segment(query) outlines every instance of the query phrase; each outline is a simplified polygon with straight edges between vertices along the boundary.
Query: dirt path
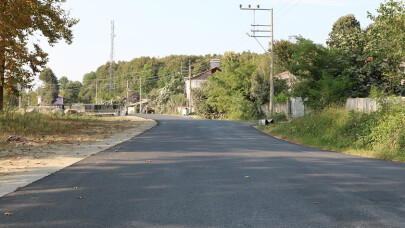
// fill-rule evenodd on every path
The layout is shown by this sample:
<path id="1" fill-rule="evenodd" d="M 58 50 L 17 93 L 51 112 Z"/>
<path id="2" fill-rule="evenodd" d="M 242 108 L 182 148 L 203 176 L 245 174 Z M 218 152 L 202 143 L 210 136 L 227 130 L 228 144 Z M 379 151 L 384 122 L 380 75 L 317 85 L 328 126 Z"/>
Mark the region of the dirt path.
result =
<path id="1" fill-rule="evenodd" d="M 132 116 L 130 117 L 125 117 L 126 122 L 129 118 L 132 122 L 125 130 L 118 133 L 105 132 L 97 134 L 97 136 L 79 137 L 78 139 L 74 134 L 69 138 L 58 138 L 56 144 L 54 140 L 48 140 L 48 143 L 34 143 L 29 145 L 25 144 L 14 144 L 13 146 L 2 151 L 0 158 L 0 197 L 43 177 L 79 161 L 91 155 L 106 149 L 110 147 L 130 139 L 157 125 L 155 121 Z"/>

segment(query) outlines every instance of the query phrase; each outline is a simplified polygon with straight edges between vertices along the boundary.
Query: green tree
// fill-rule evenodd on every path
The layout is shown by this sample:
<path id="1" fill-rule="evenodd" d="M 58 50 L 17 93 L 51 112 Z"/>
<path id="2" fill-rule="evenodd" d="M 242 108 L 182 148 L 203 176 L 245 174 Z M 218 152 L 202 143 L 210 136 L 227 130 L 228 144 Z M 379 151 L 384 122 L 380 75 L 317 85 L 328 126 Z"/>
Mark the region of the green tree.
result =
<path id="1" fill-rule="evenodd" d="M 14 86 L 17 82 L 24 87 L 28 87 L 35 74 L 40 72 L 41 67 L 45 65 L 47 61 L 47 54 L 42 50 L 38 44 L 34 42 L 33 48 L 29 48 L 29 43 L 35 40 L 30 38 L 37 34 L 41 34 L 46 38 L 51 46 L 55 44 L 59 40 L 64 39 L 69 45 L 72 41 L 73 35 L 71 29 L 79 20 L 69 18 L 69 13 L 62 9 L 61 5 L 65 1 L 57 0 L 32 0 L 28 1 L 16 0 L 3 0 L 0 4 L 0 10 L 1 14 L 0 19 L 0 111 L 3 110 L 3 103 L 4 89 L 9 93 L 16 93 Z"/>
<path id="2" fill-rule="evenodd" d="M 405 5 L 402 1 L 386 0 L 385 2 L 380 4 L 380 6 L 377 10 L 377 15 L 368 14 L 368 17 L 375 22 L 367 30 L 367 41 L 365 47 L 365 51 L 369 56 L 366 62 L 374 62 L 374 64 L 378 64 L 377 67 L 381 68 L 382 75 L 386 82 L 381 86 L 388 94 L 399 94 L 403 86 L 399 83 L 404 77 L 403 69 L 401 69 L 401 65 L 405 60 Z"/>
<path id="3" fill-rule="evenodd" d="M 69 81 L 67 77 L 65 76 L 64 76 L 60 78 L 58 82 L 59 82 L 59 89 L 61 90 L 61 94 L 63 90 L 65 90 L 67 85 Z"/>
<path id="4" fill-rule="evenodd" d="M 217 72 L 209 78 L 209 83 L 207 103 L 213 111 L 217 117 L 222 117 L 232 119 L 246 120 L 258 115 L 259 111 L 252 98 L 251 91 L 251 77 L 257 66 L 257 62 L 259 58 L 259 55 L 246 52 L 241 54 L 237 54 L 233 52 L 226 52 L 224 55 L 221 65 L 222 72 Z"/>
<path id="5" fill-rule="evenodd" d="M 334 48 L 338 48 L 352 54 L 351 56 L 355 56 L 362 53 L 362 48 L 364 45 L 363 31 L 361 30 L 360 23 L 353 14 L 350 14 L 339 18 L 333 25 L 332 30 L 329 34 L 329 39 L 328 37 L 327 43 L 328 47 Z"/>
<path id="6" fill-rule="evenodd" d="M 360 23 L 353 15 L 349 14 L 338 19 L 334 24 L 327 42 L 329 48 L 334 48 L 339 50 L 345 54 L 350 62 L 350 66 L 349 71 L 352 83 L 350 90 L 349 88 L 352 97 L 367 97 L 372 86 L 383 87 L 386 81 L 382 76 L 382 70 L 381 66 L 382 60 L 378 54 L 368 51 L 365 48 L 368 43 L 374 39 L 373 37 L 369 36 L 367 30 L 361 30 Z"/>
<path id="7" fill-rule="evenodd" d="M 76 80 L 75 82 L 69 81 L 66 86 L 64 96 L 65 99 L 67 99 L 68 103 L 75 103 L 79 102 L 79 94 L 82 86 L 81 82 L 77 81 Z"/>
<path id="8" fill-rule="evenodd" d="M 259 106 L 263 104 L 269 103 L 270 85 L 270 55 L 263 55 L 258 62 L 257 68 L 254 72 L 251 79 L 251 99 L 255 101 Z M 275 61 L 275 66 L 280 69 L 278 72 L 287 70 L 291 55 L 290 50 L 293 45 L 289 43 L 284 47 L 290 49 L 285 51 L 283 47 L 278 49 L 279 53 L 277 54 L 275 53 L 275 59 L 282 58 L 279 63 Z M 279 93 L 288 94 L 288 87 L 286 81 L 274 77 L 274 93 L 276 97 Z M 289 53 L 285 54 L 282 53 Z"/>
<path id="9" fill-rule="evenodd" d="M 278 40 L 280 41 L 275 41 L 274 46 L 274 73 L 277 74 L 281 73 L 287 70 L 287 66 L 289 65 L 291 56 L 292 54 L 291 49 L 293 45 L 294 47 L 294 43 L 291 42 L 286 40 Z M 269 60 L 268 65 L 270 65 L 270 61 Z"/>
<path id="10" fill-rule="evenodd" d="M 57 99 L 59 91 L 59 87 L 57 78 L 53 72 L 50 68 L 46 68 L 40 73 L 39 78 L 44 84 L 43 88 L 41 92 L 41 98 L 42 104 L 47 105 L 52 105 L 53 103 Z"/>
<path id="11" fill-rule="evenodd" d="M 323 46 L 301 37 L 297 37 L 297 44 L 292 47 L 291 63 L 288 67 L 290 72 L 299 78 L 299 82 L 294 86 L 293 95 L 299 97 L 306 99 L 305 103 L 312 109 L 317 110 L 321 109 L 331 104 L 341 102 L 351 94 L 347 91 L 351 84 L 348 70 L 349 66 L 346 56 L 334 49 L 328 49 Z"/>

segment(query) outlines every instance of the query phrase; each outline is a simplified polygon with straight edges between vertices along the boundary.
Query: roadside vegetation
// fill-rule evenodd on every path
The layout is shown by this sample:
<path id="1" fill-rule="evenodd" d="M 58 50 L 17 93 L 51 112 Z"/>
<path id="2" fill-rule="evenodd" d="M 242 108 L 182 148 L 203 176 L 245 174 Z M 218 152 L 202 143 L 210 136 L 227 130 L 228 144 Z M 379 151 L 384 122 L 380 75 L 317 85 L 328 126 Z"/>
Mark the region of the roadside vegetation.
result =
<path id="1" fill-rule="evenodd" d="M 377 10 L 377 15 L 367 14 L 373 23 L 364 29 L 352 14 L 345 16 L 336 21 L 327 41 L 328 48 L 315 44 L 309 40 L 299 38 L 294 46 L 287 68 L 302 81 L 293 87 L 292 95 L 305 98 L 305 103 L 311 113 L 287 123 L 258 128 L 268 133 L 300 144 L 362 156 L 395 161 L 405 161 L 405 107 L 400 97 L 405 95 L 405 78 L 403 64 L 405 60 L 405 45 L 401 40 L 405 39 L 405 25 L 402 23 L 405 17 L 405 5 L 402 1 L 386 0 Z M 380 107 L 378 111 L 370 113 L 363 113 L 345 110 L 343 106 L 345 99 L 351 97 L 369 97 L 377 100 Z"/>
<path id="2" fill-rule="evenodd" d="M 8 138 L 13 135 L 22 137 L 27 140 L 24 144 L 26 145 L 33 141 L 33 145 L 50 144 L 77 144 L 99 140 L 111 135 L 128 129 L 137 125 L 137 122 L 132 120 L 131 117 L 96 117 L 80 115 L 62 115 L 58 114 L 33 112 L 29 113 L 14 111 L 4 111 L 0 113 L 0 152 L 15 146 L 13 142 L 7 142 Z"/>
<path id="3" fill-rule="evenodd" d="M 260 130 L 283 139 L 305 145 L 329 150 L 338 151 L 354 155 L 403 162 L 405 161 L 405 109 L 404 105 L 397 102 L 386 104 L 378 111 L 370 113 L 361 113 L 340 108 L 327 108 L 320 111 L 313 112 L 300 118 L 292 120 L 288 123 L 280 123 L 268 126 L 259 126 Z"/>

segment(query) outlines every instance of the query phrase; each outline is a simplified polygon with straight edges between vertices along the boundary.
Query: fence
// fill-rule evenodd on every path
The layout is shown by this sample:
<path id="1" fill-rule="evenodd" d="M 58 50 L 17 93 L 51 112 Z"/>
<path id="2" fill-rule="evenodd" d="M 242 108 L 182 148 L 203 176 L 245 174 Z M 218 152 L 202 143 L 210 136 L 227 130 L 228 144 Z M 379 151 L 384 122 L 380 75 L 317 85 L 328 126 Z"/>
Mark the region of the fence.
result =
<path id="1" fill-rule="evenodd" d="M 119 105 L 106 105 L 86 104 L 77 104 L 69 106 L 67 105 L 43 106 L 31 106 L 27 108 L 27 110 L 40 111 L 45 110 L 49 112 L 51 112 L 55 110 L 67 111 L 68 110 L 74 110 L 78 112 L 79 113 L 83 113 L 91 115 L 120 115 L 125 114 L 122 109 Z"/>
<path id="2" fill-rule="evenodd" d="M 287 102 L 283 103 L 274 103 L 274 111 L 277 113 L 284 113 L 290 117 L 295 118 L 302 117 L 306 113 L 306 109 L 303 102 L 302 98 L 298 97 L 299 98 L 290 98 Z M 261 106 L 262 111 L 264 112 L 266 116 L 270 116 L 268 103 Z"/>
<path id="3" fill-rule="evenodd" d="M 358 111 L 360 112 L 364 112 L 368 113 L 376 111 L 379 109 L 379 106 L 376 100 L 369 98 L 348 98 L 346 102 L 345 109 Z"/>

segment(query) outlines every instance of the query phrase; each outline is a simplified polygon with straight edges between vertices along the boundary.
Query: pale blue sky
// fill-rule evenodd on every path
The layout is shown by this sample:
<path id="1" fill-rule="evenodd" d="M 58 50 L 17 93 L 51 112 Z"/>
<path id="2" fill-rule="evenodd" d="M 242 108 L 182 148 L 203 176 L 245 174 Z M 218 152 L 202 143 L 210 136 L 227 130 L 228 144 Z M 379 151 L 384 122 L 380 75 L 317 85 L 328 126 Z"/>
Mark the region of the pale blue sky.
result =
<path id="1" fill-rule="evenodd" d="M 71 80 L 77 80 L 81 81 L 84 74 L 95 70 L 101 65 L 109 61 L 110 51 L 110 21 L 115 20 L 116 35 L 115 44 L 115 61 L 128 61 L 136 57 L 145 56 L 163 57 L 173 54 L 222 54 L 227 51 L 243 52 L 248 51 L 263 53 L 262 49 L 253 38 L 249 38 L 245 33 L 250 31 L 253 15 L 251 11 L 243 11 L 239 10 L 239 4 L 255 6 L 260 3 L 261 8 L 274 8 L 274 36 L 275 40 L 286 39 L 295 35 L 301 35 L 318 43 L 324 44 L 334 22 L 340 17 L 352 13 L 361 23 L 362 27 L 366 27 L 370 22 L 367 16 L 367 10 L 373 13 L 384 0 L 263 0 L 259 1 L 237 0 L 113 0 L 68 0 L 64 5 L 64 9 L 70 9 L 73 17 L 80 19 L 79 24 L 74 27 L 74 40 L 72 45 L 67 45 L 62 42 L 51 48 L 44 46 L 49 55 L 50 60 L 48 66 L 54 71 L 58 78 L 66 76 Z M 270 13 L 259 13 L 256 22 L 266 24 L 270 23 Z M 267 46 L 268 40 L 262 39 L 262 43 Z"/>

